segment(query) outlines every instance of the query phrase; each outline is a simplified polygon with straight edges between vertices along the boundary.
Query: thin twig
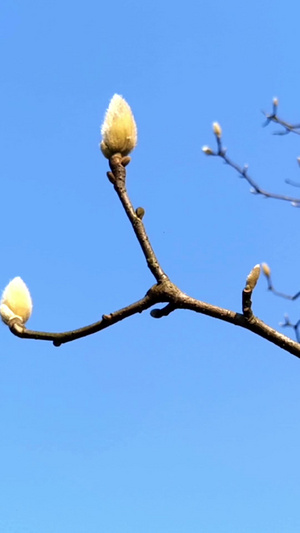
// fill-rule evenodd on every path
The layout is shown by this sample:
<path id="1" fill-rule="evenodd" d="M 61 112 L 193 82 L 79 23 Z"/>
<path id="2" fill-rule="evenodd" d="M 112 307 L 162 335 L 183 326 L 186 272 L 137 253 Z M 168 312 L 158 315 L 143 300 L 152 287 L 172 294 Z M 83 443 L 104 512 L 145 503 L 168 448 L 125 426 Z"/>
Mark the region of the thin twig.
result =
<path id="1" fill-rule="evenodd" d="M 295 324 L 291 323 L 289 318 L 287 314 L 285 314 L 284 317 L 284 322 L 279 324 L 282 326 L 280 327 L 290 327 L 294 330 L 297 341 L 298 342 L 300 342 L 300 335 L 299 331 L 300 321 L 299 319 Z"/>
<path id="2" fill-rule="evenodd" d="M 283 195 L 266 191 L 259 186 L 248 173 L 248 165 L 241 166 L 228 157 L 226 149 L 222 147 L 221 140 L 219 140 L 218 145 L 218 149 L 216 152 L 212 151 L 209 155 L 216 156 L 220 157 L 224 162 L 235 170 L 240 174 L 240 177 L 245 179 L 249 183 L 252 188 L 251 192 L 257 194 L 261 195 L 266 198 L 270 198 L 289 202 L 295 207 L 300 207 L 300 198 L 296 198 L 291 196 Z"/>
<path id="3" fill-rule="evenodd" d="M 273 294 L 282 298 L 287 299 L 293 301 L 297 299 L 300 295 L 300 291 L 299 291 L 293 295 L 288 294 L 277 290 L 275 289 L 272 280 L 270 272 L 266 277 L 268 286 L 268 290 L 273 293 Z"/>
<path id="4" fill-rule="evenodd" d="M 123 163 L 123 157 L 119 154 L 115 154 L 110 161 L 111 172 L 108 177 L 113 184 L 117 194 L 130 221 L 139 243 L 146 259 L 149 268 L 158 283 L 169 279 L 168 277 L 161 267 L 148 238 L 142 219 L 137 213 L 130 200 L 126 188 L 126 169 Z M 124 161 L 128 164 L 128 158 Z"/>
<path id="5" fill-rule="evenodd" d="M 295 207 L 300 207 L 300 198 L 296 198 L 288 195 L 284 195 L 270 192 L 260 187 L 256 181 L 248 174 L 248 165 L 241 166 L 228 157 L 227 153 L 227 149 L 223 147 L 221 134 L 214 132 L 217 144 L 217 150 L 215 151 L 207 146 L 203 146 L 203 152 L 207 155 L 220 157 L 228 165 L 239 173 L 240 177 L 245 179 L 249 183 L 252 188 L 251 192 L 262 196 L 266 198 L 270 198 L 290 202 Z M 279 134 L 284 134 L 292 132 L 299 135 L 300 131 L 296 131 L 300 128 L 300 124 L 295 124 L 293 125 L 281 119 L 277 115 L 278 101 L 275 97 L 273 100 L 273 112 L 270 114 L 264 113 L 267 119 L 264 125 L 265 126 L 272 122 L 279 124 L 285 129 L 283 133 L 276 133 Z M 287 179 L 286 183 L 290 183 Z"/>
<path id="6" fill-rule="evenodd" d="M 110 159 L 111 172 L 108 173 L 108 177 L 113 184 L 136 235 L 149 267 L 157 282 L 154 286 L 150 288 L 146 295 L 138 301 L 108 315 L 103 315 L 101 320 L 85 327 L 61 333 L 51 333 L 28 330 L 18 319 L 12 321 L 10 325 L 11 332 L 18 337 L 51 341 L 57 346 L 93 334 L 113 325 L 120 321 L 133 315 L 144 311 L 157 303 L 166 303 L 165 308 L 153 310 L 152 314 L 156 319 L 166 316 L 177 309 L 186 309 L 222 320 L 249 330 L 275 344 L 284 350 L 300 358 L 300 344 L 287 337 L 270 327 L 253 315 L 251 301 L 252 287 L 247 291 L 247 285 L 243 292 L 243 314 L 209 304 L 193 298 L 182 292 L 176 285 L 172 283 L 162 269 L 150 243 L 142 219 L 141 210 L 135 211 L 129 198 L 125 185 L 126 174 L 125 167 L 130 158 L 122 158 L 118 153 Z M 219 149 L 221 152 L 221 142 L 219 141 Z"/>
<path id="7" fill-rule="evenodd" d="M 27 329 L 19 322 L 12 322 L 10 329 L 12 333 L 19 337 L 29 339 L 52 341 L 55 346 L 59 346 L 68 342 L 93 334 L 109 327 L 137 313 L 141 313 L 159 301 L 151 291 L 143 298 L 138 301 L 108 315 L 103 315 L 101 320 L 87 326 L 77 329 L 60 333 L 34 331 Z"/>
<path id="8" fill-rule="evenodd" d="M 300 128 L 300 124 L 291 124 L 278 117 L 277 112 L 270 114 L 267 113 L 263 111 L 262 113 L 264 114 L 267 120 L 266 121 L 263 125 L 264 127 L 268 125 L 269 123 L 273 122 L 277 124 L 278 124 L 284 128 L 284 131 L 275 132 L 272 134 L 277 135 L 285 135 L 289 133 L 293 133 L 299 135 L 300 135 L 300 131 L 298 131 Z"/>

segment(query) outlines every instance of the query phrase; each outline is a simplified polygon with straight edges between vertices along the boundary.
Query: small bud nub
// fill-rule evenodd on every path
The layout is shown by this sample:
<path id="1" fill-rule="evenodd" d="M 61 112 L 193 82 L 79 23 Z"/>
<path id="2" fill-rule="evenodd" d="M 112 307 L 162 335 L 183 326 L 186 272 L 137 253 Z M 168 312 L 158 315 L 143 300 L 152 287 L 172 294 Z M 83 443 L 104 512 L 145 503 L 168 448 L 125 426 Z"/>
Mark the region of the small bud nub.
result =
<path id="1" fill-rule="evenodd" d="M 136 210 L 136 214 L 138 218 L 142 220 L 143 216 L 144 218 L 145 213 L 145 209 L 142 207 L 138 207 Z"/>

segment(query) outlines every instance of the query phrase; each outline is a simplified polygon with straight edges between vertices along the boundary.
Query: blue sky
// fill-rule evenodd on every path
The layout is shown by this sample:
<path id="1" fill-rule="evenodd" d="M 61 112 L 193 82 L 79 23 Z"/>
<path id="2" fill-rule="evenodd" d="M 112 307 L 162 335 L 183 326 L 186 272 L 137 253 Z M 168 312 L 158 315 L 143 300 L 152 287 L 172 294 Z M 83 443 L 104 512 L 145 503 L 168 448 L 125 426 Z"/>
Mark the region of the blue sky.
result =
<path id="1" fill-rule="evenodd" d="M 35 307 L 28 328 L 60 332 L 82 326 L 143 296 L 153 282 L 131 228 L 106 177 L 107 163 L 99 151 L 100 125 L 112 94 L 121 93 L 130 103 L 138 125 L 139 141 L 128 170 L 128 189 L 134 205 L 146 208 L 145 224 L 156 253 L 169 276 L 184 291 L 197 298 L 238 311 L 245 278 L 256 262 L 269 262 L 277 288 L 293 293 L 299 290 L 297 247 L 299 211 L 287 204 L 251 196 L 248 185 L 220 161 L 201 154 L 203 144 L 215 145 L 210 124 L 219 120 L 228 154 L 240 164 L 249 163 L 250 174 L 264 187 L 275 192 L 296 193 L 283 180 L 300 178 L 296 159 L 300 154 L 298 136 L 273 137 L 274 126 L 263 129 L 261 109 L 270 111 L 273 96 L 280 98 L 279 114 L 288 120 L 299 122 L 299 62 L 298 25 L 300 9 L 297 3 L 257 2 L 159 2 L 155 1 L 71 2 L 66 0 L 47 2 L 2 0 L 0 9 L 1 73 L 1 205 L 2 237 L 0 279 L 3 288 L 11 278 L 20 274 L 30 289 Z M 208 318 L 183 311 L 156 321 L 145 312 L 98 334 L 58 348 L 49 343 L 17 339 L 1 326 L 0 391 L 0 531 L 4 533 L 217 533 L 291 533 L 299 531 L 300 366 L 297 359 L 250 333 Z M 299 306 L 272 297 L 261 279 L 254 295 L 254 313 L 276 328 L 285 311 L 295 320 L 299 319 Z"/>

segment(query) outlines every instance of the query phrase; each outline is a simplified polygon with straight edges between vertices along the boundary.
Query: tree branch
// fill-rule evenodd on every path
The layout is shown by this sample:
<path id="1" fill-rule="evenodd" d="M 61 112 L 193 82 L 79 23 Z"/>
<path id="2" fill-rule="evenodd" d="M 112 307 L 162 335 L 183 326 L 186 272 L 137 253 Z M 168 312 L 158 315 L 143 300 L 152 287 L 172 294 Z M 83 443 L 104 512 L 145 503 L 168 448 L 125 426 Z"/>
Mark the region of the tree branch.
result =
<path id="1" fill-rule="evenodd" d="M 300 342 L 300 333 L 299 335 L 300 320 L 299 320 L 294 324 L 291 322 L 287 314 L 285 314 L 283 323 L 280 323 L 281 327 L 289 327 L 293 329 L 298 343 Z"/>
<path id="2" fill-rule="evenodd" d="M 300 198 L 269 192 L 260 187 L 248 173 L 248 165 L 242 166 L 235 162 L 227 156 L 227 149 L 223 147 L 221 133 L 214 131 L 217 144 L 217 150 L 215 151 L 206 145 L 202 149 L 205 154 L 209 156 L 216 156 L 221 158 L 228 165 L 238 172 L 241 178 L 243 178 L 249 183 L 252 188 L 251 193 L 258 194 L 266 198 L 270 198 L 290 202 L 295 207 L 300 207 Z M 273 99 L 273 112 L 270 114 L 264 113 L 267 118 L 267 120 L 264 126 L 268 125 L 271 122 L 276 122 L 286 129 L 283 133 L 275 133 L 278 134 L 284 134 L 292 132 L 299 135 L 300 133 L 297 129 L 300 129 L 300 124 L 293 125 L 284 121 L 277 116 L 278 99 Z M 291 183 L 287 179 L 286 183 Z"/>
<path id="3" fill-rule="evenodd" d="M 254 333 L 264 338 L 268 341 L 278 346 L 284 350 L 300 358 L 300 344 L 287 337 L 266 324 L 261 320 L 253 315 L 249 318 L 241 314 L 204 303 L 187 296 L 182 300 L 181 308 L 192 310 L 196 312 L 210 316 L 249 330 Z"/>
<path id="4" fill-rule="evenodd" d="M 297 299 L 300 295 L 300 291 L 299 291 L 293 295 L 291 295 L 276 290 L 272 282 L 271 274 L 271 270 L 268 264 L 264 263 L 262 265 L 262 270 L 267 280 L 268 290 L 276 296 L 293 301 Z M 300 335 L 299 331 L 300 323 L 299 319 L 295 324 L 291 323 L 289 318 L 286 313 L 284 316 L 284 322 L 280 323 L 280 327 L 289 327 L 294 330 L 297 342 L 300 342 Z"/>
<path id="5" fill-rule="evenodd" d="M 163 270 L 160 265 L 148 238 L 141 216 L 133 207 L 126 190 L 126 170 L 125 166 L 130 162 L 130 158 L 126 157 L 122 158 L 121 154 L 114 154 L 109 162 L 111 170 L 108 174 L 108 178 L 113 184 L 115 190 L 130 221 L 136 236 L 144 254 L 148 267 L 157 281 L 160 282 L 168 280 L 168 277 Z"/>
<path id="6" fill-rule="evenodd" d="M 209 155 L 220 157 L 224 162 L 235 170 L 240 174 L 240 177 L 245 179 L 249 183 L 252 188 L 251 193 L 258 194 L 266 198 L 270 198 L 289 202 L 295 207 L 300 207 L 300 198 L 269 192 L 261 188 L 253 179 L 248 173 L 248 165 L 241 166 L 228 157 L 227 154 L 226 148 L 223 148 L 222 144 L 221 139 L 217 139 L 218 149 L 216 152 L 210 149 L 210 153 L 204 151 L 208 147 L 204 147 L 203 151 Z"/>
<path id="7" fill-rule="evenodd" d="M 271 278 L 271 275 L 267 276 L 265 277 L 267 277 L 268 289 L 270 291 L 275 295 L 280 297 L 286 299 L 293 301 L 297 299 L 300 295 L 300 291 L 299 291 L 293 295 L 292 295 L 282 292 L 279 291 L 274 288 Z"/>
<path id="8" fill-rule="evenodd" d="M 146 295 L 146 296 L 138 301 L 110 314 L 102 315 L 102 319 L 90 325 L 77 329 L 60 333 L 43 332 L 26 329 L 23 323 L 15 319 L 12 320 L 9 327 L 13 334 L 21 338 L 40 340 L 53 341 L 54 346 L 60 347 L 59 346 L 68 342 L 93 334 L 109 327 L 137 313 L 141 313 L 159 301 L 155 292 L 150 290 Z"/>
<path id="9" fill-rule="evenodd" d="M 300 135 L 300 124 L 291 124 L 284 120 L 279 118 L 277 114 L 278 106 L 278 100 L 277 98 L 273 98 L 273 109 L 271 114 L 269 114 L 263 111 L 263 113 L 267 119 L 263 126 L 267 126 L 269 123 L 273 122 L 277 124 L 278 124 L 284 128 L 284 131 L 274 132 L 274 135 L 285 135 L 291 132 L 295 134 Z"/>
<path id="10" fill-rule="evenodd" d="M 156 303 L 163 302 L 169 302 L 169 305 L 162 309 L 159 317 L 159 310 L 154 310 L 153 317 L 158 318 L 165 316 L 177 309 L 186 309 L 224 321 L 249 330 L 297 357 L 300 358 L 300 344 L 280 333 L 266 324 L 251 313 L 242 314 L 195 299 L 182 292 L 179 288 L 170 281 L 167 281 L 160 284 L 154 285 L 148 292 L 145 297 L 135 303 L 108 315 L 103 315 L 102 320 L 88 326 L 75 330 L 62 333 L 50 333 L 27 330 L 26 327 L 15 318 L 10 325 L 11 332 L 17 336 L 22 338 L 51 341 L 56 346 L 90 335 L 111 326 L 124 319 L 135 314 L 140 313 L 147 309 Z"/>
<path id="11" fill-rule="evenodd" d="M 12 333 L 17 336 L 23 338 L 51 341 L 56 346 L 93 334 L 113 325 L 128 317 L 146 310 L 157 303 L 166 303 L 167 305 L 161 309 L 154 309 L 151 314 L 155 318 L 161 318 L 168 315 L 178 309 L 185 309 L 209 316 L 244 328 L 262 337 L 299 358 L 300 358 L 300 345 L 294 341 L 267 325 L 253 314 L 251 297 L 259 276 L 260 268 L 257 264 L 251 271 L 246 280 L 246 285 L 242 293 L 242 314 L 194 299 L 181 291 L 168 277 L 161 267 L 148 238 L 142 219 L 144 214 L 143 208 L 134 209 L 126 189 L 126 165 L 131 161 L 128 156 L 123 157 L 119 154 L 114 154 L 109 161 L 111 170 L 107 175 L 117 194 L 127 215 L 145 257 L 147 264 L 157 283 L 150 288 L 145 296 L 136 302 L 107 315 L 103 315 L 101 320 L 90 325 L 77 329 L 60 333 L 39 332 L 27 329 L 21 319 L 16 316 L 9 320 L 8 324 Z M 217 138 L 218 150 L 215 154 L 209 149 L 211 155 L 219 155 L 242 175 L 262 195 L 275 197 L 270 194 L 261 190 L 247 174 L 246 169 L 242 169 L 228 158 L 221 144 L 221 127 L 215 122 L 214 129 Z"/>

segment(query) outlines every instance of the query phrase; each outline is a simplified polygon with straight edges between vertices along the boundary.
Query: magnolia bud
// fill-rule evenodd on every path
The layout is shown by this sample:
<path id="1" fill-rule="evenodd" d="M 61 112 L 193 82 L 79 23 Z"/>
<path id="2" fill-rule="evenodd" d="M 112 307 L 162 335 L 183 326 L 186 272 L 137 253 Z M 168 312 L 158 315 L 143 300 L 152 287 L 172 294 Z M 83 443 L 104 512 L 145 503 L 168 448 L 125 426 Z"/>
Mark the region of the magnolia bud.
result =
<path id="1" fill-rule="evenodd" d="M 246 289 L 253 291 L 256 285 L 260 275 L 260 265 L 258 264 L 254 266 L 254 267 L 249 274 L 246 280 Z"/>
<path id="2" fill-rule="evenodd" d="M 213 155 L 213 151 L 210 147 L 206 146 L 204 146 L 203 145 L 202 150 L 206 155 Z"/>
<path id="3" fill-rule="evenodd" d="M 276 108 L 278 105 L 279 101 L 277 97 L 274 97 L 273 100 L 273 104 Z"/>
<path id="4" fill-rule="evenodd" d="M 222 130 L 220 124 L 218 122 L 214 122 L 212 126 L 213 126 L 213 131 L 216 136 L 220 139 L 222 135 Z"/>
<path id="5" fill-rule="evenodd" d="M 110 101 L 101 130 L 102 140 L 100 147 L 103 154 L 106 158 L 110 159 L 113 154 L 118 153 L 126 157 L 135 147 L 137 143 L 137 127 L 130 107 L 126 101 L 119 95 L 115 94 Z"/>
<path id="6" fill-rule="evenodd" d="M 269 278 L 271 274 L 271 270 L 268 264 L 264 263 L 262 263 L 261 268 L 262 266 L 262 270 L 264 274 L 267 278 Z"/>
<path id="7" fill-rule="evenodd" d="M 30 317 L 32 312 L 32 302 L 30 294 L 28 288 L 20 277 L 15 277 L 6 287 L 3 292 L 2 298 L 0 306 L 0 314 L 2 319 L 5 324 L 9 324 L 10 320 L 17 317 L 21 320 L 24 325 Z"/>

